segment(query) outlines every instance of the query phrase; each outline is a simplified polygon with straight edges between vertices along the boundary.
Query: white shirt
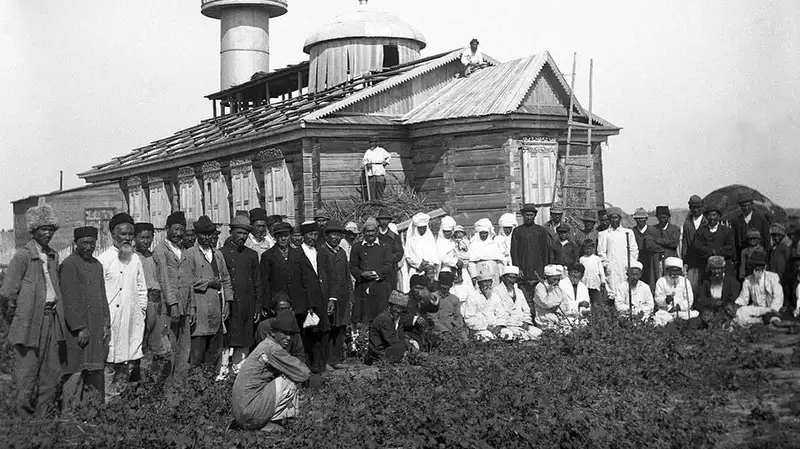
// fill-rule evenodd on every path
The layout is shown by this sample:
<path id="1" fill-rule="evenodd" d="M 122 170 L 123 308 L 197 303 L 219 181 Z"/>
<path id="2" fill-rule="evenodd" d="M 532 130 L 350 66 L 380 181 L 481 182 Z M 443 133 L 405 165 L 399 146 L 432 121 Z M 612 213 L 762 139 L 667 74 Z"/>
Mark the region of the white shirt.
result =
<path id="1" fill-rule="evenodd" d="M 385 166 L 389 164 L 391 157 L 389 153 L 383 148 L 378 146 L 373 149 L 367 149 L 362 160 L 362 165 L 366 166 L 367 176 L 381 176 L 385 175 L 386 170 Z M 371 166 L 367 164 L 372 164 Z"/>
<path id="2" fill-rule="evenodd" d="M 55 292 L 52 283 L 50 275 L 48 266 L 49 258 L 42 247 L 38 243 L 34 242 L 34 244 L 38 252 L 39 258 L 43 263 L 43 268 L 45 280 L 46 288 L 46 303 L 51 303 L 55 302 L 56 298 Z"/>
<path id="3" fill-rule="evenodd" d="M 201 246 L 199 246 L 199 248 L 201 252 L 207 261 L 210 263 L 212 262 L 213 254 L 213 250 L 210 248 L 205 248 Z"/>
<path id="4" fill-rule="evenodd" d="M 317 248 L 309 246 L 304 243 L 301 246 L 303 251 L 314 269 L 315 273 L 319 274 L 317 264 Z"/>
<path id="5" fill-rule="evenodd" d="M 176 256 L 179 260 L 182 256 L 182 251 L 179 247 L 175 245 L 170 241 L 169 240 L 165 240 L 165 242 L 167 246 Z"/>
<path id="6" fill-rule="evenodd" d="M 261 242 L 257 241 L 252 234 L 249 234 L 245 246 L 256 251 L 260 260 L 261 255 L 266 251 L 270 249 L 275 243 L 275 239 L 267 232 Z"/>
<path id="7" fill-rule="evenodd" d="M 703 215 L 702 214 L 696 218 L 693 219 L 693 223 L 696 231 L 700 227 L 703 219 Z"/>
<path id="8" fill-rule="evenodd" d="M 483 64 L 486 62 L 481 51 L 479 50 L 472 52 L 470 47 L 462 52 L 461 57 L 461 61 L 463 65 L 476 64 Z"/>
<path id="9" fill-rule="evenodd" d="M 593 255 L 580 257 L 579 261 L 585 268 L 584 276 L 582 282 L 590 289 L 599 290 L 606 282 L 604 269 L 600 257 L 593 254 Z"/>
<path id="10" fill-rule="evenodd" d="M 719 223 L 712 228 L 713 227 L 709 227 L 709 231 L 712 233 L 716 233 L 718 229 L 719 225 Z"/>
<path id="11" fill-rule="evenodd" d="M 752 218 L 753 213 L 751 210 L 745 217 L 744 215 L 744 220 L 746 224 L 749 224 Z"/>

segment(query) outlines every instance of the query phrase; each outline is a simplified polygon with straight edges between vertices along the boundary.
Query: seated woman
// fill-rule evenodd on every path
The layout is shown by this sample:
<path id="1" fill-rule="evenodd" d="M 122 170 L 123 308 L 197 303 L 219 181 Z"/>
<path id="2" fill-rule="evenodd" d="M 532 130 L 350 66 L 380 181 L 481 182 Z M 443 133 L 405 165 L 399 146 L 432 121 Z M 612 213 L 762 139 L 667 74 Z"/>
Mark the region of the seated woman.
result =
<path id="1" fill-rule="evenodd" d="M 664 262 L 666 275 L 661 277 L 656 283 L 654 298 L 656 305 L 656 311 L 654 317 L 655 325 L 663 326 L 677 319 L 687 320 L 699 316 L 699 312 L 691 309 L 694 303 L 694 294 L 687 278 L 683 276 L 683 261 L 676 257 L 667 257 Z"/>
<path id="2" fill-rule="evenodd" d="M 520 340 L 525 341 L 537 338 L 542 333 L 541 329 L 534 326 L 530 308 L 521 290 L 517 285 L 519 274 L 519 268 L 515 266 L 502 266 L 501 284 L 493 288 L 489 306 L 494 316 L 495 332 L 502 340 Z"/>
<path id="3" fill-rule="evenodd" d="M 286 419 L 296 417 L 298 412 L 297 383 L 302 383 L 309 379 L 310 371 L 304 362 L 290 355 L 287 351 L 291 343 L 291 336 L 300 332 L 294 313 L 284 310 L 276 316 L 268 335 L 243 362 L 235 381 L 232 392 L 232 409 L 235 420 L 242 428 L 249 430 L 282 431 L 281 422 Z"/>
<path id="4" fill-rule="evenodd" d="M 752 265 L 753 272 L 746 277 L 739 295 L 735 302 L 740 306 L 736 313 L 735 323 L 745 327 L 762 322 L 764 316 L 771 320 L 780 320 L 776 315 L 783 306 L 784 299 L 783 291 L 778 274 L 766 270 L 767 258 L 765 251 L 754 251 L 750 256 L 749 260 Z"/>
<path id="5" fill-rule="evenodd" d="M 475 336 L 478 340 L 485 341 L 493 340 L 495 336 L 490 329 L 494 327 L 495 317 L 490 302 L 492 295 L 493 282 L 491 274 L 485 274 L 477 278 L 479 292 L 471 289 L 468 293 L 462 313 L 466 326 L 473 331 Z"/>
<path id="6" fill-rule="evenodd" d="M 697 303 L 695 307 L 699 310 L 702 321 L 706 324 L 728 322 L 735 317 L 737 307 L 735 302 L 740 292 L 740 286 L 733 276 L 726 276 L 726 262 L 724 256 L 711 256 L 708 260 L 706 270 L 708 274 L 708 279 L 704 281 L 698 293 Z"/>
<path id="7" fill-rule="evenodd" d="M 388 309 L 378 315 L 372 322 L 369 329 L 369 336 L 368 349 L 364 364 L 371 365 L 382 360 L 392 363 L 400 362 L 404 357 L 408 343 L 401 322 L 408 304 L 408 296 L 396 290 L 390 294 L 388 301 L 389 305 Z"/>

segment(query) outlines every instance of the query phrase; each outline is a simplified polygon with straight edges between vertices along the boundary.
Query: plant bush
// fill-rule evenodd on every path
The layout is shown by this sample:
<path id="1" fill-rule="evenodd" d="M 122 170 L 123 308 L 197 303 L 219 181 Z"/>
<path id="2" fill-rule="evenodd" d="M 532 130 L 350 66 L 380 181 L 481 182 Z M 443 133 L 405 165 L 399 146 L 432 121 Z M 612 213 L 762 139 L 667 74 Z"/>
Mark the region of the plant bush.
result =
<path id="1" fill-rule="evenodd" d="M 536 343 L 506 343 L 446 342 L 429 354 L 411 357 L 406 365 L 380 367 L 377 377 L 332 376 L 320 390 L 302 389 L 301 416 L 278 435 L 227 429 L 230 422 L 230 382 L 214 383 L 210 372 L 193 371 L 185 383 L 165 392 L 157 382 L 145 381 L 127 390 L 118 403 L 96 407 L 87 407 L 55 420 L 24 421 L 4 419 L 0 435 L 12 447 L 156 447 L 185 448 L 211 447 L 442 448 L 597 447 L 631 448 L 726 447 L 791 447 L 798 436 L 797 429 L 778 419 L 767 405 L 759 405 L 743 418 L 732 415 L 727 408 L 734 398 L 757 401 L 775 389 L 759 368 L 799 366 L 799 358 L 751 350 L 748 345 L 770 337 L 763 333 L 740 330 L 695 330 L 679 326 L 657 328 L 619 318 L 613 311 L 594 312 L 587 326 L 567 335 L 547 333 Z M 10 417 L 7 403 L 0 412 Z"/>

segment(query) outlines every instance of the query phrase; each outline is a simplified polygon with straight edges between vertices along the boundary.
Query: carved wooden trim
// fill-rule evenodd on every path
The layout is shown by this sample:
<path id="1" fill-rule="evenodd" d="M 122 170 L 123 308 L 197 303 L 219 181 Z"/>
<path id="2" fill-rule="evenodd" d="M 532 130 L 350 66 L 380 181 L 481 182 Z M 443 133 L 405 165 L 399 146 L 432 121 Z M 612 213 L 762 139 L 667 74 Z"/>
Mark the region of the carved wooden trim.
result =
<path id="1" fill-rule="evenodd" d="M 131 177 L 126 180 L 126 184 L 129 189 L 142 188 L 143 188 L 143 184 L 141 178 L 138 176 L 135 176 Z"/>
<path id="2" fill-rule="evenodd" d="M 255 158 L 256 160 L 264 162 L 272 162 L 278 160 L 284 160 L 284 155 L 281 150 L 274 148 L 269 149 L 265 149 L 258 152 Z"/>
<path id="3" fill-rule="evenodd" d="M 253 171 L 252 162 L 250 159 L 235 159 L 230 161 L 230 166 L 231 174 L 232 176 L 244 174 L 248 174 Z"/>
<path id="4" fill-rule="evenodd" d="M 222 177 L 221 164 L 215 160 L 204 162 L 202 166 L 202 171 L 204 179 L 217 180 Z"/>

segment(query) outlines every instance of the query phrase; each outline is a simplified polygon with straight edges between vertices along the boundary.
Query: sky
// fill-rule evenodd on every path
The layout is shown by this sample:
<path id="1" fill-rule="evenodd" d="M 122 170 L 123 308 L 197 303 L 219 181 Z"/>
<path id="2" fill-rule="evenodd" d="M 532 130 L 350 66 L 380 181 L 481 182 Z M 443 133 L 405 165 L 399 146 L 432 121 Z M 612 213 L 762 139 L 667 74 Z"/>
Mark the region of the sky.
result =
<path id="1" fill-rule="evenodd" d="M 652 210 L 657 204 L 684 208 L 690 194 L 704 195 L 717 188 L 734 183 L 749 184 L 786 208 L 800 206 L 796 195 L 800 162 L 796 146 L 800 139 L 800 13 L 794 0 L 678 0 L 663 2 L 628 0 L 574 0 L 566 2 L 535 0 L 474 1 L 370 0 L 371 7 L 396 14 L 422 31 L 428 43 L 424 56 L 464 46 L 477 36 L 483 51 L 502 62 L 549 50 L 563 73 L 570 70 L 573 52 L 579 53 L 575 93 L 587 107 L 588 59 L 594 59 L 594 111 L 624 130 L 610 139 L 604 154 L 605 200 L 628 210 L 641 206 Z M 64 171 L 64 188 L 81 186 L 78 173 L 212 116 L 211 104 L 204 96 L 219 90 L 219 22 L 200 14 L 200 1 L 137 0 L 124 9 L 119 1 L 83 0 L 79 2 L 8 0 L 0 2 L 0 50 L 6 65 L 0 72 L 0 168 L 0 228 L 12 228 L 12 200 L 58 189 L 59 169 Z M 272 70 L 308 59 L 301 49 L 306 36 L 337 15 L 357 8 L 357 0 L 289 0 L 289 13 L 270 21 Z"/>

